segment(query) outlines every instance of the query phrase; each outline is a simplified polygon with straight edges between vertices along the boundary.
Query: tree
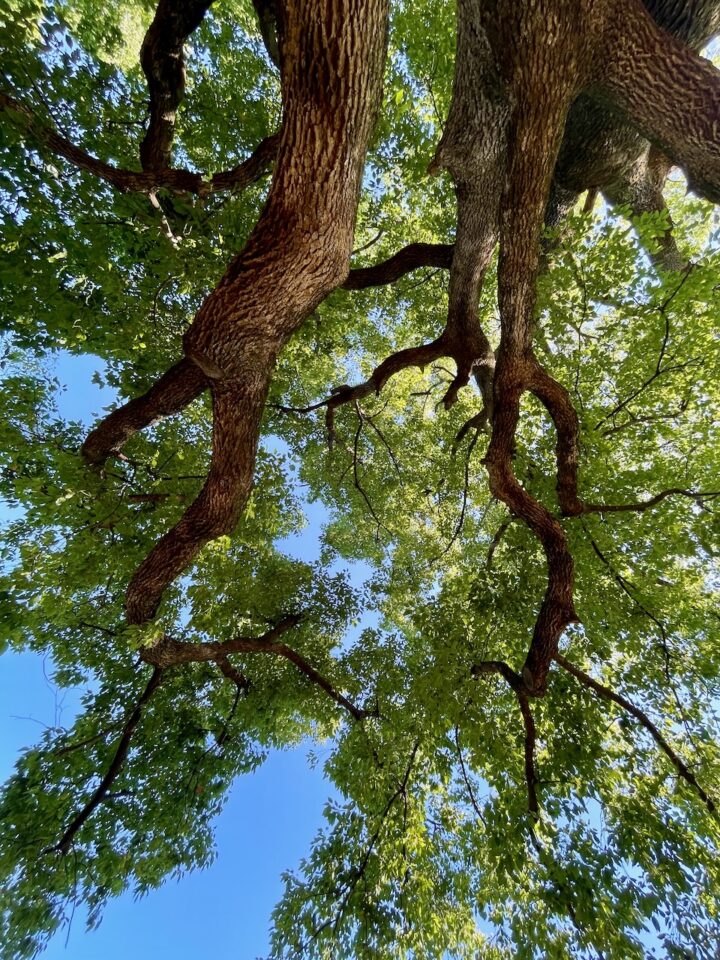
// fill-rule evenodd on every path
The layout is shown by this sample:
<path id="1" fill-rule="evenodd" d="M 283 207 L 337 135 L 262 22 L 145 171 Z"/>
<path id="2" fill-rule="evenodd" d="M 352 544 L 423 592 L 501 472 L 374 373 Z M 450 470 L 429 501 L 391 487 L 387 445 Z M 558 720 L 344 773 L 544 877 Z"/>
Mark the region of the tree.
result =
<path id="1" fill-rule="evenodd" d="M 7 957 L 31 957 L 79 901 L 96 923 L 106 900 L 128 886 L 141 893 L 212 856 L 211 823 L 233 778 L 256 767 L 269 749 L 311 737 L 333 744 L 326 770 L 342 796 L 274 914 L 277 957 L 716 957 L 720 912 L 717 590 L 717 236 L 713 204 L 720 198 L 720 73 L 697 53 L 720 27 L 720 3 L 650 0 L 428 0 L 246 0 L 130 1 L 100 18 L 92 0 L 14 0 L 4 7 L 3 149 L 4 497 L 25 510 L 7 525 L 1 600 L 6 642 L 52 653 L 57 683 L 85 687 L 84 710 L 70 729 L 51 730 L 22 759 L 2 798 L 3 939 Z M 102 377 L 128 399 L 86 435 L 56 415 L 43 356 L 59 348 L 102 358 Z M 317 562 L 294 560 L 280 542 L 303 525 L 305 501 L 319 501 L 328 515 Z M 371 564 L 364 588 L 352 587 L 345 562 Z"/>

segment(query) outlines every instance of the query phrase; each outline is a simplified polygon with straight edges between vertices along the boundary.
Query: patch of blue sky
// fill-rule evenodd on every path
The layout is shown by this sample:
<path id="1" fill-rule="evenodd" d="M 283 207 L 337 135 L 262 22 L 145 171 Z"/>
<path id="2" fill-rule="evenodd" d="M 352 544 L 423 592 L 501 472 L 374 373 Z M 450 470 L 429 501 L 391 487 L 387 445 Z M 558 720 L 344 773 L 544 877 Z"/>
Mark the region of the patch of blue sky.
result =
<path id="1" fill-rule="evenodd" d="M 307 743 L 295 749 L 274 752 L 257 771 L 234 782 L 226 805 L 216 822 L 217 858 L 210 868 L 167 883 L 140 902 L 129 892 L 109 903 L 100 928 L 86 933 L 84 911 L 77 910 L 71 926 L 58 931 L 43 955 L 46 960 L 124 960 L 129 953 L 143 960 L 169 954 L 178 960 L 203 958 L 249 958 L 267 955 L 269 948 L 269 917 L 282 892 L 282 872 L 295 866 L 307 851 L 322 822 L 322 812 L 327 799 L 338 796 L 323 775 L 322 764 L 309 765 Z M 10 775 L 21 750 L 38 739 L 44 728 L 70 726 L 79 708 L 81 690 L 60 690 L 52 683 L 52 660 L 29 652 L 5 654 L 0 661 L 0 780 Z M 56 401 L 60 416 L 89 426 L 117 399 L 113 390 L 96 382 L 100 359 L 58 352 L 48 366 L 59 382 Z M 316 560 L 327 512 L 323 506 L 303 500 L 309 525 L 300 533 L 279 542 L 280 549 L 303 559 Z M 353 585 L 360 588 L 370 569 L 363 564 L 348 564 Z M 13 511 L 0 503 L 0 521 L 11 519 Z M 328 748 L 314 744 L 313 754 L 322 761 Z"/>

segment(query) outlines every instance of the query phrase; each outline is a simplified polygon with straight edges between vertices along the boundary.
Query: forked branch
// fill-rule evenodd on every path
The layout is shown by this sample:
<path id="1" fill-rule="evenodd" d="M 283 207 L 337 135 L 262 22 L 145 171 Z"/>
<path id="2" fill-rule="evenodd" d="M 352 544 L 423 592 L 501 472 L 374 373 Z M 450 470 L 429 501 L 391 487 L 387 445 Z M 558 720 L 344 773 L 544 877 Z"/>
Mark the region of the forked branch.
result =
<path id="1" fill-rule="evenodd" d="M 181 4 L 171 0 L 160 0 L 153 20 L 144 38 L 140 52 L 140 61 L 147 80 L 150 97 L 150 121 L 140 148 L 141 163 L 144 170 L 162 170 L 170 166 L 170 158 L 177 109 L 184 96 L 185 84 L 185 68 L 184 45 L 189 36 L 198 28 L 213 0 L 185 0 Z"/>
<path id="2" fill-rule="evenodd" d="M 476 677 L 482 675 L 495 673 L 503 677 L 515 694 L 520 708 L 524 727 L 524 764 L 525 776 L 528 799 L 528 811 L 535 819 L 539 814 L 539 804 L 537 790 L 537 778 L 535 766 L 536 729 L 529 701 L 529 697 L 524 678 L 503 661 L 482 661 L 473 665 L 470 671 L 471 675 Z"/>
<path id="3" fill-rule="evenodd" d="M 284 617 L 262 636 L 256 638 L 241 636 L 222 642 L 209 642 L 195 643 L 179 641 L 167 636 L 154 646 L 144 649 L 141 654 L 143 660 L 162 670 L 193 662 L 216 662 L 225 676 L 247 691 L 250 682 L 230 664 L 228 657 L 240 653 L 258 653 L 271 654 L 287 660 L 295 665 L 312 683 L 320 688 L 335 702 L 346 710 L 357 721 L 370 715 L 367 711 L 359 709 L 346 697 L 299 652 L 280 640 L 281 636 L 299 624 L 303 618 L 298 613 Z"/>
<path id="4" fill-rule="evenodd" d="M 96 158 L 57 132 L 52 126 L 41 119 L 28 107 L 6 93 L 0 92 L 0 107 L 17 126 L 31 137 L 37 144 L 69 162 L 78 169 L 88 172 L 123 192 L 136 192 L 148 194 L 163 188 L 176 193 L 202 196 L 219 191 L 244 189 L 263 175 L 275 159 L 278 147 L 278 136 L 274 135 L 263 140 L 249 158 L 231 169 L 216 173 L 208 181 L 200 174 L 186 169 L 165 167 L 140 171 L 124 169 Z"/>

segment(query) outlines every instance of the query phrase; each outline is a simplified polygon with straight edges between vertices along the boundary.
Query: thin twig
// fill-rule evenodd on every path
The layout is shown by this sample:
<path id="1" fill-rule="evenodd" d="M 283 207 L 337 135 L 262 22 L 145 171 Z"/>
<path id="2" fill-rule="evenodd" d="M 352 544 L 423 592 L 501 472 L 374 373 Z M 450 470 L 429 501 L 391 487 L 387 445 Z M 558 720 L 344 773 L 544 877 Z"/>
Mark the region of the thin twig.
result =
<path id="1" fill-rule="evenodd" d="M 107 771 L 88 801 L 69 824 L 59 842 L 46 852 L 57 852 L 64 856 L 69 850 L 76 834 L 106 796 L 112 784 L 121 772 L 128 754 L 133 735 L 140 722 L 143 710 L 161 683 L 163 676 L 163 670 L 156 666 L 144 690 L 125 723 L 119 742 Z"/>
<path id="2" fill-rule="evenodd" d="M 711 814 L 715 814 L 717 810 L 717 804 L 699 784 L 694 774 L 688 767 L 664 737 L 658 728 L 650 719 L 647 714 L 624 697 L 598 681 L 574 665 L 562 655 L 558 653 L 555 658 L 558 664 L 601 698 L 607 701 L 615 703 L 638 720 L 649 733 L 674 766 L 679 774 L 694 790 L 706 806 Z"/>

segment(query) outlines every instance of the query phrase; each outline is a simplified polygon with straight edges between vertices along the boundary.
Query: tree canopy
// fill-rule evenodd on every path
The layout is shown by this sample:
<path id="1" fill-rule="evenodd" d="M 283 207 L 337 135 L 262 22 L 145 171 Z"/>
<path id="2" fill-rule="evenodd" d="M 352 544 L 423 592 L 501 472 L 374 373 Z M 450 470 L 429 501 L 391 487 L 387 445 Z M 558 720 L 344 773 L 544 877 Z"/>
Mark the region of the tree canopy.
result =
<path id="1" fill-rule="evenodd" d="M 720 74 L 699 52 L 720 28 L 720 3 L 649 0 L 159 0 L 129 0 L 101 10 L 95 0 L 0 0 L 3 64 L 0 101 L 3 399 L 0 493 L 16 510 L 5 526 L 0 583 L 2 646 L 51 654 L 56 684 L 84 691 L 73 726 L 49 730 L 21 758 L 0 799 L 3 957 L 33 957 L 81 902 L 96 925 L 108 899 L 129 888 L 141 894 L 213 858 L 212 824 L 234 779 L 255 770 L 271 750 L 313 739 L 329 748 L 324 770 L 338 792 L 307 858 L 288 874 L 273 919 L 274 958 L 716 958 L 720 949 L 718 477 Z M 91 432 L 60 417 L 48 361 L 59 351 L 97 358 L 97 377 L 122 399 Z M 300 560 L 285 546 L 313 503 L 325 517 L 316 560 Z M 348 570 L 356 560 L 369 571 L 362 587 Z"/>

